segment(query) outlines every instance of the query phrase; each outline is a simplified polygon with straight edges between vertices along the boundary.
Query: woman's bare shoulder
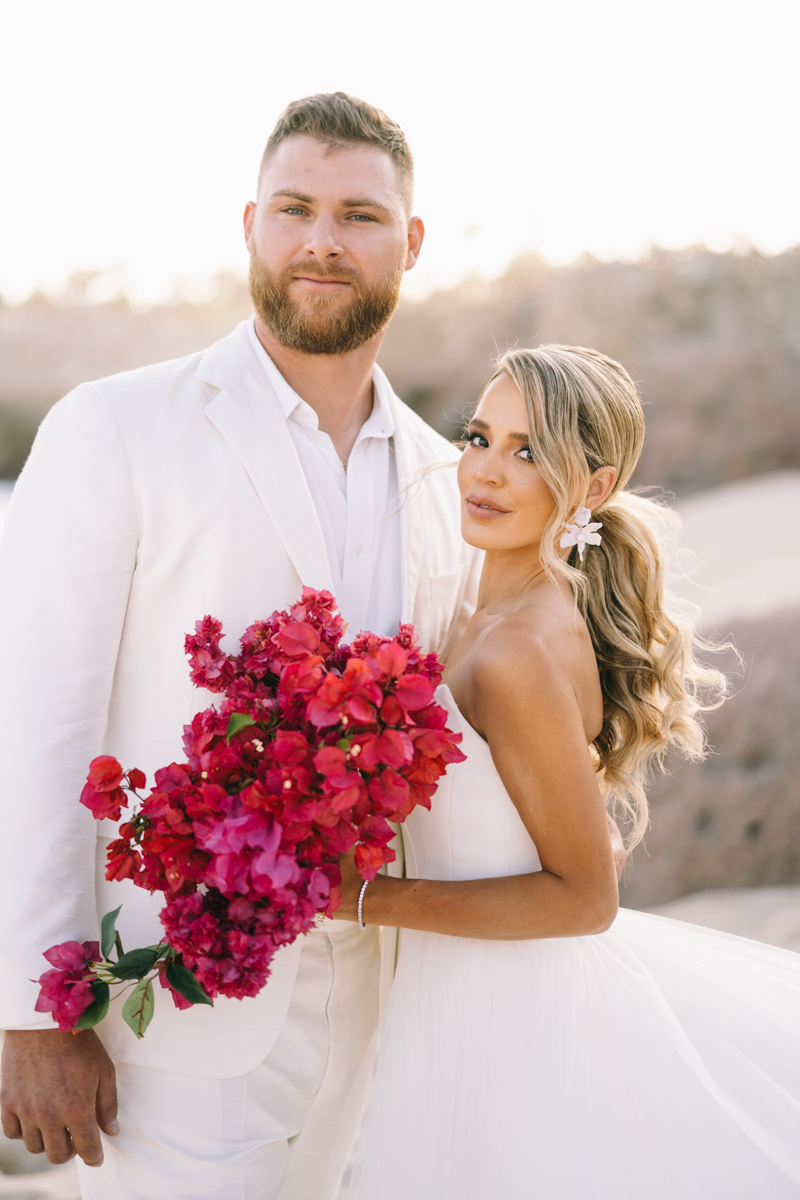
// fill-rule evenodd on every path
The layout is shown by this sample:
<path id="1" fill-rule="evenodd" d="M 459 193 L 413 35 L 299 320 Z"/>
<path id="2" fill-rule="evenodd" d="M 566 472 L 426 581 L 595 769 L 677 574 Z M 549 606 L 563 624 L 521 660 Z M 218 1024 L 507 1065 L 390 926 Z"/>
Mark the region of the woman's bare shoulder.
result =
<path id="1" fill-rule="evenodd" d="M 472 708 L 483 725 L 490 723 L 492 714 L 525 710 L 527 721 L 537 709 L 547 714 L 577 707 L 583 712 L 601 702 L 595 657 L 586 625 L 576 606 L 549 597 L 543 603 L 527 605 L 498 619 L 476 642 L 470 664 Z"/>

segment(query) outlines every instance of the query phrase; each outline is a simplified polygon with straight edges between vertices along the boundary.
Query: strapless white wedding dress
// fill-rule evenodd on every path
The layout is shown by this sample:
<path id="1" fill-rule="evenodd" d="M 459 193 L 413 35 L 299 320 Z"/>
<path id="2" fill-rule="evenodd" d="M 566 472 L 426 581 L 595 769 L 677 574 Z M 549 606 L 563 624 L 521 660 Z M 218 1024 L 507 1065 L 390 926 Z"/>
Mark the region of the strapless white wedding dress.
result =
<path id="1" fill-rule="evenodd" d="M 608 933 L 584 937 L 500 943 L 401 930 L 397 974 L 381 1027 L 372 1089 L 345 1193 L 348 1200 L 746 1200 L 800 1198 L 800 955 L 657 916 L 622 910 Z M 497 773 L 488 746 L 461 716 L 446 686 L 437 695 L 451 714 L 450 726 L 462 731 L 466 762 L 451 766 L 432 802 L 432 812 L 417 808 L 403 826 L 408 876 L 449 880 L 504 876 L 541 869 L 536 851 Z"/>

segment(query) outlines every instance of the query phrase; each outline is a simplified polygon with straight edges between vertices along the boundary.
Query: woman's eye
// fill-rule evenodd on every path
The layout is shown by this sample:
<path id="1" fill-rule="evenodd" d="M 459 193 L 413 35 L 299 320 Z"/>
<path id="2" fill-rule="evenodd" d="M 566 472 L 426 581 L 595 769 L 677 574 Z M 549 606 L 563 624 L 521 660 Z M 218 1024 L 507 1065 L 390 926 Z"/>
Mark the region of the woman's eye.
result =
<path id="1" fill-rule="evenodd" d="M 535 461 L 532 450 L 529 446 L 526 446 L 517 451 L 517 456 L 522 456 L 524 462 L 534 463 Z"/>
<path id="2" fill-rule="evenodd" d="M 476 448 L 488 448 L 488 442 L 484 435 L 480 434 L 480 433 L 468 431 L 466 436 L 467 444 Z"/>

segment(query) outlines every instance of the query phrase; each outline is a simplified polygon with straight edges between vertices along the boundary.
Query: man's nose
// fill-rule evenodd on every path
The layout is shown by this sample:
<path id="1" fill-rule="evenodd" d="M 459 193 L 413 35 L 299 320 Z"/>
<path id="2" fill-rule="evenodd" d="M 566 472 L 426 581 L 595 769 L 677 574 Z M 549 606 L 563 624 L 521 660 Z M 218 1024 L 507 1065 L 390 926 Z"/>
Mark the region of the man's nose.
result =
<path id="1" fill-rule="evenodd" d="M 344 252 L 339 238 L 337 224 L 332 216 L 325 214 L 320 214 L 315 219 L 308 239 L 305 245 L 306 252 L 313 255 L 322 261 L 341 258 Z"/>

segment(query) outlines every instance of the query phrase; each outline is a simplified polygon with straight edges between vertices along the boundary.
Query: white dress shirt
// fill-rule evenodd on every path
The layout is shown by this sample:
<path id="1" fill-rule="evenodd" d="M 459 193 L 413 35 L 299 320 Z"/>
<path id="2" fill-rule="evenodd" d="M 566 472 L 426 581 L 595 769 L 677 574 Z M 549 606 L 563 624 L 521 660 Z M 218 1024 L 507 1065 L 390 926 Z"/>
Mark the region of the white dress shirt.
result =
<path id="1" fill-rule="evenodd" d="M 401 552 L 397 470 L 393 444 L 394 422 L 388 398 L 388 382 L 379 367 L 373 366 L 373 410 L 359 432 L 345 469 L 328 434 L 320 430 L 316 412 L 290 387 L 257 338 L 254 316 L 247 324 L 249 338 L 273 388 L 299 458 L 324 537 L 335 594 L 341 614 L 348 623 L 347 640 L 352 639 L 362 628 L 388 637 L 396 634 L 401 610 Z"/>

